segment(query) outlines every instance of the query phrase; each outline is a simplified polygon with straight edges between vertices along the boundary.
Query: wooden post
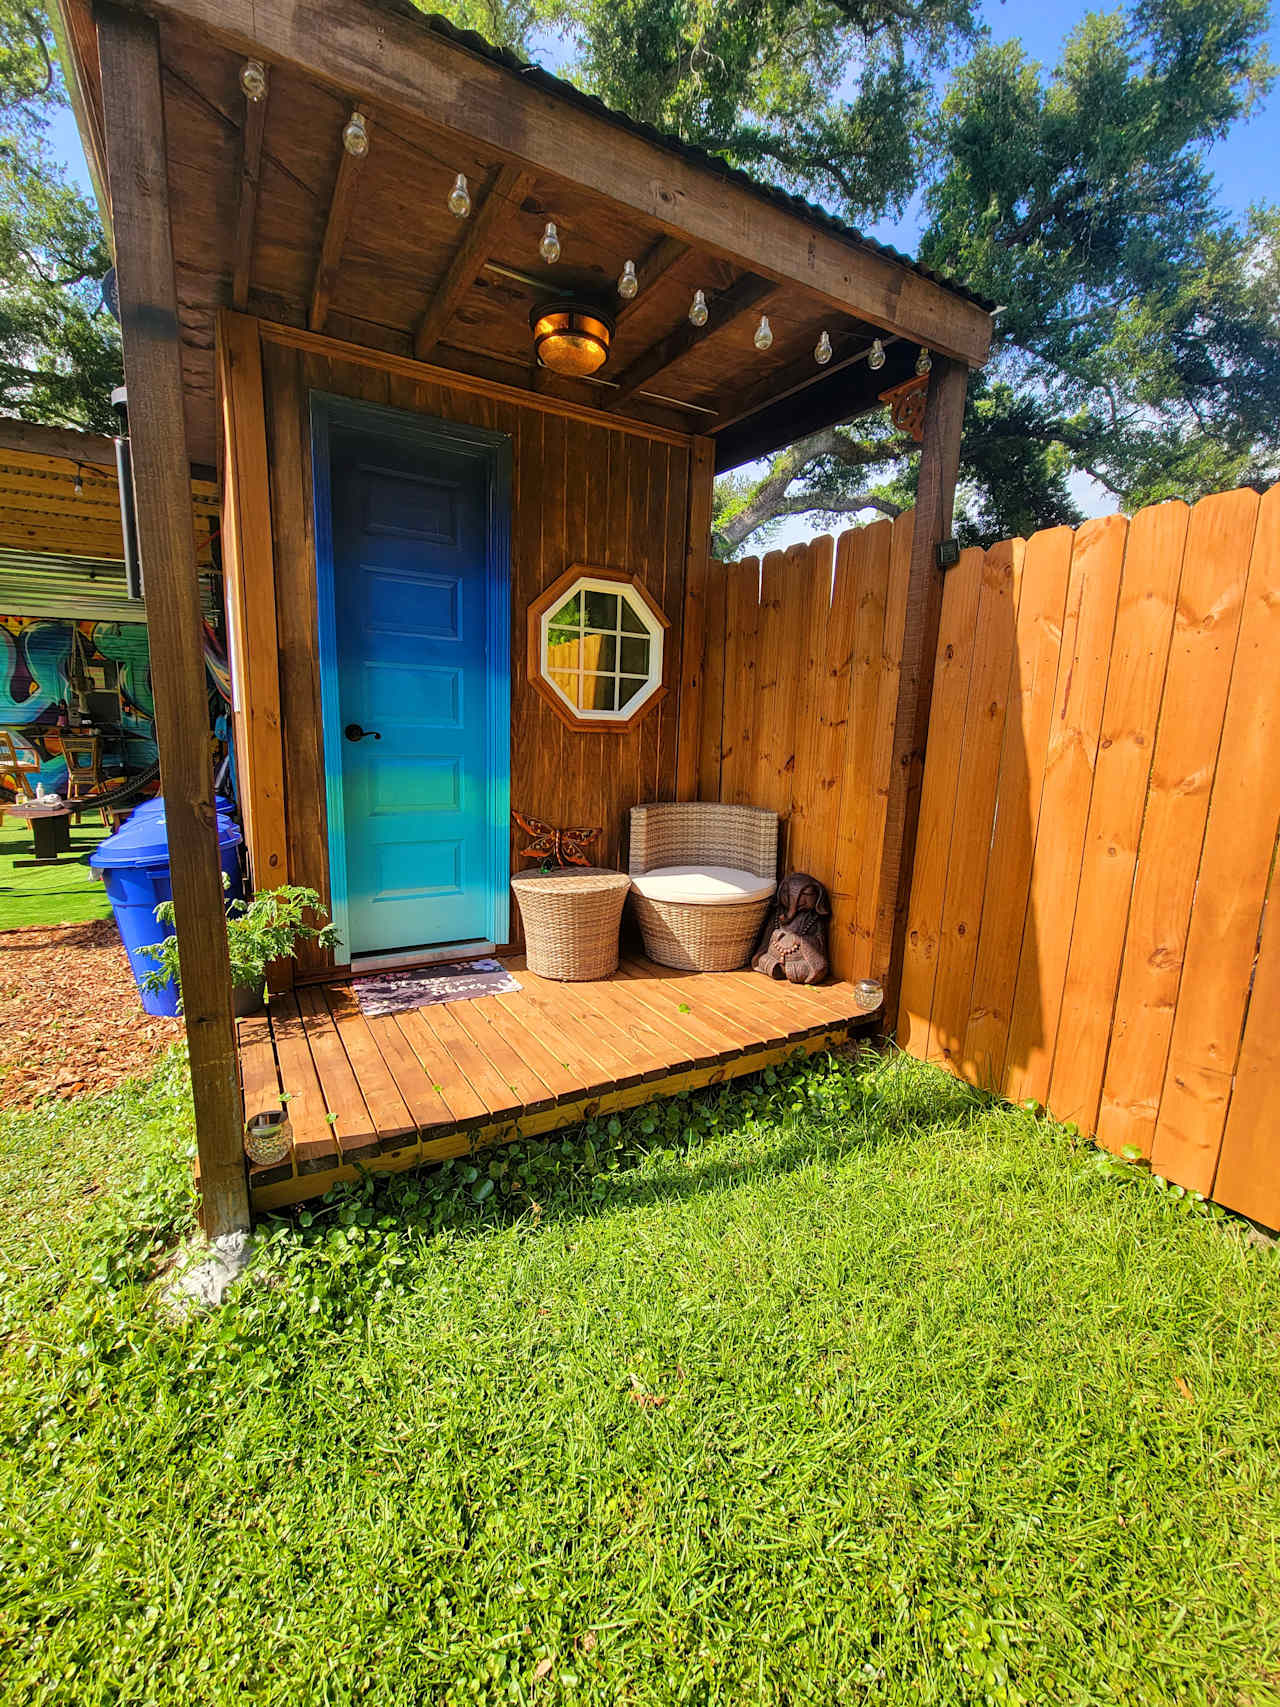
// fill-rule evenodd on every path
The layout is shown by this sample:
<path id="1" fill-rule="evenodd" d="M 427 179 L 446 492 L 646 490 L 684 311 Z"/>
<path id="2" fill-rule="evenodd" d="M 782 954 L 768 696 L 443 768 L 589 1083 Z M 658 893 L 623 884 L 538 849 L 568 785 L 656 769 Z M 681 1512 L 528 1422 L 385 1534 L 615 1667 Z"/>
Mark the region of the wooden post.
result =
<path id="1" fill-rule="evenodd" d="M 714 440 L 695 436 L 691 445 L 684 610 L 678 709 L 677 770 L 675 800 L 690 801 L 700 799 L 699 762 L 705 695 L 706 600 L 714 494 Z"/>
<path id="2" fill-rule="evenodd" d="M 184 413 L 180 335 L 170 224 L 158 34 L 154 20 L 101 3 L 96 10 L 125 371 L 128 392 L 139 542 L 144 572 L 157 741 L 160 755 L 201 1177 L 204 1229 L 211 1238 L 249 1225 L 228 949 L 214 807 L 207 696 Z"/>
<path id="3" fill-rule="evenodd" d="M 935 355 L 930 376 L 920 457 L 904 631 L 881 864 L 872 975 L 885 985 L 884 1017 L 890 1031 L 895 1026 L 940 619 L 943 576 L 936 563 L 936 546 L 951 533 L 968 370 L 963 364 Z"/>

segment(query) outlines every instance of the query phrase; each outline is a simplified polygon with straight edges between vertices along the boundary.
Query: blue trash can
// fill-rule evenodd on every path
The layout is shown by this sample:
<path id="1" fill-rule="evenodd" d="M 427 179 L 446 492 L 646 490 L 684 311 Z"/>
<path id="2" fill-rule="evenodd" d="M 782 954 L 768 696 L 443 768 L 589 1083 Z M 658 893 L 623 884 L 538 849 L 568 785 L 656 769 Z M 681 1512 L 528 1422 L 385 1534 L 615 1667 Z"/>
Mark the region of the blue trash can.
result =
<path id="1" fill-rule="evenodd" d="M 166 828 L 162 802 L 149 802 L 135 811 L 120 829 L 100 842 L 89 857 L 89 865 L 101 875 L 146 1013 L 173 1017 L 178 1011 L 178 990 L 172 981 L 160 991 L 142 990 L 143 979 L 155 968 L 155 961 L 138 951 L 171 935 L 173 930 L 155 919 L 155 907 L 172 896 Z M 223 812 L 220 798 L 217 819 L 221 868 L 229 880 L 228 899 L 241 896 L 239 853 L 242 835 L 228 814 Z"/>

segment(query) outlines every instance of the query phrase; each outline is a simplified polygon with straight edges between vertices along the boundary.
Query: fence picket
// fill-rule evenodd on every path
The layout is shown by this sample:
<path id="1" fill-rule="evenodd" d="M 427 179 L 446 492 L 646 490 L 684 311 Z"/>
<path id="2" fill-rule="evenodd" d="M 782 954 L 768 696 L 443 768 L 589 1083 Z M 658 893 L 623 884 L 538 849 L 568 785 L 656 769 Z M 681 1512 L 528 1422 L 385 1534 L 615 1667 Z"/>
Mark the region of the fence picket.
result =
<path id="1" fill-rule="evenodd" d="M 1212 1194 L 1218 1202 L 1253 1218 L 1269 1228 L 1280 1228 L 1280 1143 L 1276 1113 L 1280 1082 L 1280 859 L 1273 858 L 1271 885 L 1231 1103 L 1229 1107 Z"/>
<path id="2" fill-rule="evenodd" d="M 1094 1131 L 1125 939 L 1134 869 L 1170 646 L 1190 510 L 1184 503 L 1166 503 L 1139 512 L 1130 525 L 1076 912 L 1047 1104 L 1059 1119 L 1077 1122 L 1084 1131 Z"/>
<path id="3" fill-rule="evenodd" d="M 1280 770 L 1274 761 L 1280 736 L 1280 486 L 1263 499 L 1259 511 L 1204 842 L 1152 1155 L 1152 1167 L 1194 1190 L 1207 1192 L 1212 1185 L 1228 1106 L 1280 813 Z"/>
<path id="4" fill-rule="evenodd" d="M 1160 1104 L 1188 928 L 1258 506 L 1257 493 L 1240 491 L 1205 498 L 1194 506 L 1189 523 L 1175 621 L 1130 908 L 1130 918 L 1097 1124 L 1098 1140 L 1117 1153 L 1131 1145 L 1149 1156 Z"/>

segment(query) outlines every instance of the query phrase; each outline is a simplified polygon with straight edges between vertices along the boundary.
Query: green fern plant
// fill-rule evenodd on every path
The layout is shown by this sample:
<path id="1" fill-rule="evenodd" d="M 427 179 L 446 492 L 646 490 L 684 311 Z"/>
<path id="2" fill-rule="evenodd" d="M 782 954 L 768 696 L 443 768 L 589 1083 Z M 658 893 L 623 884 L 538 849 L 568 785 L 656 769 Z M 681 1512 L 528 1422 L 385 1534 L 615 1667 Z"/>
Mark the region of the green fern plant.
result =
<path id="1" fill-rule="evenodd" d="M 315 890 L 304 886 L 286 885 L 258 892 L 248 901 L 232 900 L 227 907 L 227 935 L 233 985 L 242 990 L 262 994 L 268 963 L 293 956 L 301 943 L 311 941 L 324 950 L 336 947 L 341 940 L 334 925 L 328 922 L 322 899 Z M 159 943 L 142 948 L 140 952 L 157 963 L 143 978 L 143 989 L 159 991 L 172 981 L 177 984 L 181 1006 L 181 975 L 177 937 L 172 934 Z M 174 925 L 174 906 L 170 900 L 154 908 L 158 922 Z"/>

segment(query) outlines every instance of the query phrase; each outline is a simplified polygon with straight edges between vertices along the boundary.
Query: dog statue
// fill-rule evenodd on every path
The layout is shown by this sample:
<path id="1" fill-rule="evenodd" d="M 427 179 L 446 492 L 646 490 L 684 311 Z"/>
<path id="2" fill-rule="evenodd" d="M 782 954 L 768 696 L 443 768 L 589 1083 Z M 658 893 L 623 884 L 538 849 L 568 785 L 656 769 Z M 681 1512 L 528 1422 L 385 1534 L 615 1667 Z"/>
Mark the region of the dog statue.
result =
<path id="1" fill-rule="evenodd" d="M 814 984 L 822 980 L 829 971 L 827 919 L 831 916 L 827 891 L 815 877 L 804 873 L 791 873 L 781 882 L 756 944 L 751 963 L 754 969 L 766 976 L 799 984 Z"/>

